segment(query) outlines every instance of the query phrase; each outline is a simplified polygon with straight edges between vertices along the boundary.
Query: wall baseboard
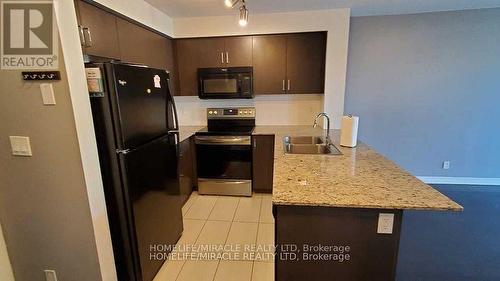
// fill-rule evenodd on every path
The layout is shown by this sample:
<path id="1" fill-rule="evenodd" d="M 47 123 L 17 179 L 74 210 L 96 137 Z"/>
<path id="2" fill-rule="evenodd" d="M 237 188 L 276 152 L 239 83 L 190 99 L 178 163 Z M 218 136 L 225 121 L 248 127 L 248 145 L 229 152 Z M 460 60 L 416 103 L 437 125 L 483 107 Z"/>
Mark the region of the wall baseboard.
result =
<path id="1" fill-rule="evenodd" d="M 424 182 L 428 184 L 461 184 L 466 185 L 464 184 L 471 185 L 500 185 L 500 178 L 484 178 L 462 177 L 445 177 L 423 176 L 417 176 L 417 178 Z"/>

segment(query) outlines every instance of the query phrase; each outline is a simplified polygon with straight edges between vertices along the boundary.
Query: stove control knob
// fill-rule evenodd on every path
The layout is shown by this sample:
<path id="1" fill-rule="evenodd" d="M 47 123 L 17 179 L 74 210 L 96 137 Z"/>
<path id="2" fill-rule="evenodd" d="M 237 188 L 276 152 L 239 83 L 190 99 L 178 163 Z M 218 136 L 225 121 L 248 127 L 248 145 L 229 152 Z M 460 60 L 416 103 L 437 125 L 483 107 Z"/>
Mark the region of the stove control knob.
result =
<path id="1" fill-rule="evenodd" d="M 246 110 L 244 110 L 244 114 L 247 114 L 249 112 Z"/>
<path id="2" fill-rule="evenodd" d="M 249 110 L 248 113 L 251 114 L 252 114 L 252 110 Z"/>
<path id="3" fill-rule="evenodd" d="M 214 113 L 211 111 L 208 112 L 210 116 L 211 115 Z"/>
<path id="4" fill-rule="evenodd" d="M 216 115 L 219 113 L 216 111 L 212 112 Z"/>

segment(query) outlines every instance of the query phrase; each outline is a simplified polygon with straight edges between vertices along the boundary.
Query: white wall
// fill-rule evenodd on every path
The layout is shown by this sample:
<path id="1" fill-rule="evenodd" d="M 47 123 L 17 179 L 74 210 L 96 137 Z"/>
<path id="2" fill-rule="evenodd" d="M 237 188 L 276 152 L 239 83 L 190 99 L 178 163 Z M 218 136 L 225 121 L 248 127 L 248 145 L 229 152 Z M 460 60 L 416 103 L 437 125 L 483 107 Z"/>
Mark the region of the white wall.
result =
<path id="1" fill-rule="evenodd" d="M 88 91 L 84 69 L 84 65 L 78 33 L 76 14 L 73 1 L 59 0 L 54 2 L 57 21 L 65 65 L 59 67 L 66 67 L 69 87 L 76 129 L 87 193 L 91 215 L 99 263 L 101 277 L 103 281 L 113 281 L 117 280 L 110 231 L 108 221 L 103 185 L 101 175 L 96 141 Z"/>
<path id="2" fill-rule="evenodd" d="M 6 245 L 4 238 L 2 228 L 0 223 L 0 280 L 5 281 L 14 281 L 14 279 L 12 269 L 10 262 Z"/>
<path id="3" fill-rule="evenodd" d="M 238 14 L 236 9 L 234 16 L 205 17 L 189 18 L 174 18 L 174 38 L 191 37 L 200 37 L 255 34 L 300 32 L 313 31 L 328 31 L 326 63 L 325 93 L 323 103 L 323 110 L 333 117 L 333 124 L 337 129 L 340 124 L 340 118 L 343 114 L 346 74 L 349 30 L 350 9 L 336 9 L 329 10 L 251 15 L 249 25 L 243 29 L 237 24 Z M 291 112 L 293 108 L 300 108 L 304 103 L 300 100 L 290 95 L 273 104 L 284 103 L 291 106 L 283 112 Z M 304 116 L 304 119 L 291 119 L 285 124 L 296 124 L 310 121 L 313 116 Z M 267 111 L 272 106 L 264 106 L 257 115 L 271 116 L 274 112 Z M 187 111 L 190 107 L 189 102 L 179 102 L 179 111 Z M 265 97 L 255 99 L 256 106 L 260 104 L 259 99 L 265 100 Z M 267 119 L 267 117 L 259 121 L 273 122 L 273 118 Z M 205 104 L 193 98 L 192 103 Z M 222 104 L 233 105 L 232 100 Z M 199 123 L 198 119 L 192 122 Z M 282 114 L 281 110 L 276 115 Z M 311 110 L 306 108 L 306 112 Z"/>
<path id="4" fill-rule="evenodd" d="M 173 36 L 173 21 L 169 16 L 152 6 L 148 3 L 142 0 L 93 0 L 96 2 L 122 14 L 139 22 L 163 33 L 170 36 Z"/>
<path id="5" fill-rule="evenodd" d="M 117 280 L 110 234 L 104 197 L 93 124 L 87 86 L 85 78 L 83 60 L 78 35 L 76 17 L 73 1 L 56 0 L 56 15 L 60 34 L 62 50 L 64 55 L 68 78 L 71 99 L 73 107 L 75 122 L 85 178 L 97 250 L 98 254 L 100 271 L 102 280 Z M 170 36 L 173 36 L 173 23 L 171 18 L 143 0 L 96 0 L 98 3 Z"/>
<path id="6" fill-rule="evenodd" d="M 256 121 L 257 125 L 287 125 L 291 124 L 298 125 L 312 125 L 314 116 L 323 110 L 323 95 L 315 94 L 309 95 L 275 95 L 257 96 L 253 99 L 223 100 L 202 100 L 196 97 L 175 97 L 177 110 L 179 115 L 179 121 L 181 125 L 206 125 L 206 108 L 211 107 L 248 106 L 254 106 L 256 109 Z"/>

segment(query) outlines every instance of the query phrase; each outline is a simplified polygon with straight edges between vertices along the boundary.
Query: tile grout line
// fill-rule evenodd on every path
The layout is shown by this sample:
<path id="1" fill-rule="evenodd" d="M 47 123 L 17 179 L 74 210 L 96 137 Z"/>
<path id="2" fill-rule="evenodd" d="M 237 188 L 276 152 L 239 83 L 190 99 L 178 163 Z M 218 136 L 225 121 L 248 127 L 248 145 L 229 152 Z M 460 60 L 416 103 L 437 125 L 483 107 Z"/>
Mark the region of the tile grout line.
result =
<path id="1" fill-rule="evenodd" d="M 206 220 L 205 218 L 203 225 L 194 242 L 195 245 L 197 241 L 202 232 L 204 227 L 205 227 L 207 220 L 208 222 L 208 216 Z M 184 260 L 183 264 L 176 277 L 174 281 L 177 281 L 187 261 L 188 260 Z M 194 202 L 193 203 L 189 209 L 193 206 Z M 195 199 L 198 200 L 198 198 Z M 217 197 L 217 199 L 216 202 L 218 199 Z M 198 194 L 197 196 L 199 196 Z M 215 207 L 215 204 L 214 205 Z M 186 212 L 187 214 L 187 211 Z"/>
<path id="2" fill-rule="evenodd" d="M 224 241 L 224 246 L 226 245 L 229 234 L 231 231 L 235 215 L 237 210 L 239 206 L 240 198 L 238 198 L 238 202 L 236 208 L 234 212 L 233 217 L 230 223 L 230 228 L 226 236 L 225 243 Z M 214 276 L 212 280 L 213 281 L 215 281 L 216 276 L 218 271 L 221 260 L 219 260 L 217 266 Z"/>
<path id="3" fill-rule="evenodd" d="M 202 229 L 202 230 L 198 236 L 197 239 L 198 241 L 199 236 L 203 230 L 204 227 L 209 220 L 210 216 L 213 211 L 215 207 L 215 206 L 221 197 L 220 196 L 216 196 L 216 200 L 213 205 L 205 221 L 205 223 Z M 220 260 L 217 260 L 217 264 L 216 269 L 213 276 L 212 280 L 216 280 L 215 279 L 220 262 Z M 197 242 L 196 240 L 195 244 Z M 227 240 L 227 237 L 226 238 Z"/>
<path id="4" fill-rule="evenodd" d="M 219 200 L 221 198 L 218 196 L 217 195 L 216 200 L 213 205 L 208 215 L 206 220 L 208 221 L 210 217 L 210 216 L 213 211 L 215 207 L 215 206 Z"/>
<path id="5" fill-rule="evenodd" d="M 198 199 L 199 194 L 198 196 L 197 194 L 195 199 L 194 197 L 194 203 L 193 201 L 187 209 L 185 213 L 187 214 L 191 208 Z M 186 202 L 185 202 L 183 206 L 189 201 L 192 195 L 192 193 Z"/>
<path id="6" fill-rule="evenodd" d="M 263 198 L 261 196 L 260 201 L 259 211 L 257 227 L 257 232 L 255 240 L 255 244 L 257 248 L 258 235 L 259 233 L 260 223 L 260 217 L 262 209 L 263 202 Z M 254 268 L 256 260 L 255 261 L 255 256 L 254 259 L 252 262 L 251 272 L 251 276 L 250 280 L 252 281 L 254 276 L 253 277 L 254 272 Z"/>
<path id="7" fill-rule="evenodd" d="M 178 279 L 186 263 L 186 260 L 184 260 L 181 267 L 174 280 L 175 281 Z M 194 202 L 192 203 L 191 204 L 186 211 L 186 215 L 188 213 L 191 208 L 198 199 L 199 198 L 194 198 Z M 193 191 L 190 196 L 191 197 L 187 199 L 189 200 L 185 202 L 187 203 L 191 198 L 192 195 L 193 197 Z M 198 232 L 198 234 L 196 238 L 197 239 L 201 232 L 201 229 L 199 234 Z M 206 221 L 203 223 L 202 230 L 204 226 Z M 185 218 L 184 217 L 184 213 L 183 216 L 183 223 Z M 196 197 L 198 196 L 200 195 L 196 195 Z"/>

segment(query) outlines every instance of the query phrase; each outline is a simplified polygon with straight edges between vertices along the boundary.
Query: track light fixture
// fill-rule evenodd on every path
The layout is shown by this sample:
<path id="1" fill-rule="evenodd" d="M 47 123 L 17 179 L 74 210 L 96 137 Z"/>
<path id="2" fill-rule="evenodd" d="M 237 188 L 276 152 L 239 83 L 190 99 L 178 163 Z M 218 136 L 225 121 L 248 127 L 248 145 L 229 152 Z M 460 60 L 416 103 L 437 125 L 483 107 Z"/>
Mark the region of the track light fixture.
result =
<path id="1" fill-rule="evenodd" d="M 225 6 L 229 8 L 233 8 L 239 1 L 240 0 L 225 0 Z"/>
<path id="2" fill-rule="evenodd" d="M 225 0 L 224 2 L 226 7 L 231 8 L 233 8 L 236 4 L 241 3 L 241 5 L 239 9 L 239 22 L 240 26 L 246 26 L 248 23 L 248 18 L 249 12 L 245 4 L 245 0 Z"/>
<path id="3" fill-rule="evenodd" d="M 240 10 L 240 14 L 239 21 L 240 26 L 246 26 L 248 23 L 248 11 L 245 5 L 242 5 L 239 10 Z"/>

